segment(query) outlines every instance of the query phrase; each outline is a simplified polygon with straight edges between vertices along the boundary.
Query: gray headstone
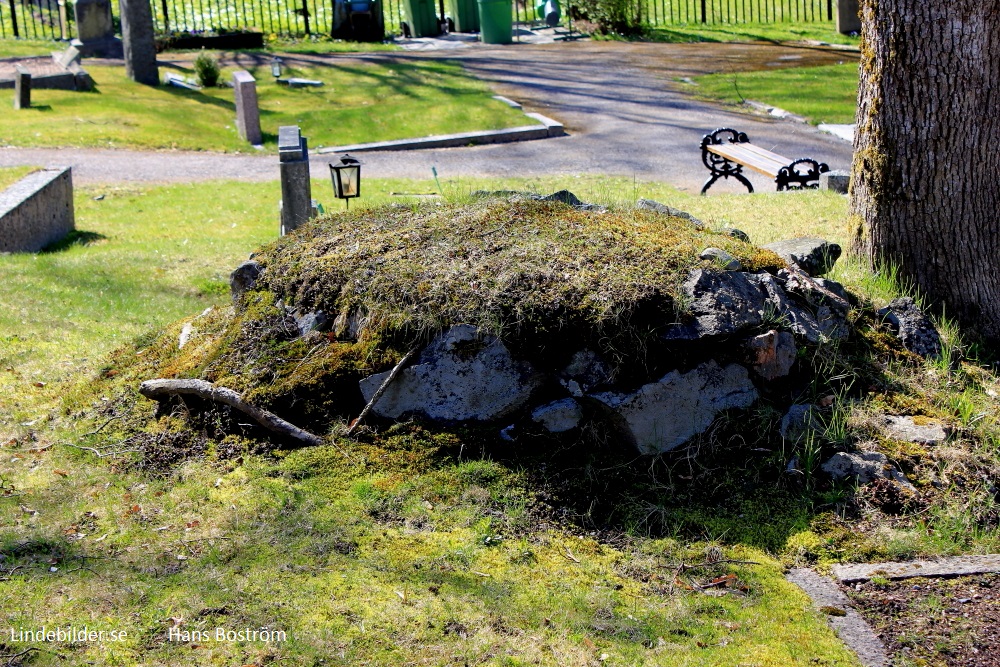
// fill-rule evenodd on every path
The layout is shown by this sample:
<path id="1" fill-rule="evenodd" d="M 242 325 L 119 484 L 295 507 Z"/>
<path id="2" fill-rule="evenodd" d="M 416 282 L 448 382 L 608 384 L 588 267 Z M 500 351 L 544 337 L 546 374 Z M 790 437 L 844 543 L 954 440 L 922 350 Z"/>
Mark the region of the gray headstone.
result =
<path id="1" fill-rule="evenodd" d="M 254 145 L 262 145 L 262 137 L 258 101 L 255 78 L 249 73 L 243 69 L 233 73 L 233 78 L 236 113 L 236 124 L 240 137 Z"/>
<path id="2" fill-rule="evenodd" d="M 31 105 L 31 74 L 24 66 L 16 65 L 15 82 L 14 109 L 28 109 Z"/>
<path id="3" fill-rule="evenodd" d="M 138 83 L 154 86 L 159 85 L 159 77 L 157 65 L 153 24 L 150 0 L 119 0 L 123 45 L 127 76 Z"/>
<path id="4" fill-rule="evenodd" d="M 847 195 L 850 181 L 850 172 L 842 170 L 831 170 L 820 175 L 819 182 L 819 189 L 824 190 L 828 190 Z"/>
<path id="5" fill-rule="evenodd" d="M 842 34 L 859 33 L 861 30 L 861 21 L 859 15 L 859 0 L 837 0 L 836 23 L 836 28 L 838 32 Z"/>
<path id="6" fill-rule="evenodd" d="M 84 43 L 103 40 L 114 36 L 114 30 L 111 4 L 110 0 L 77 0 L 74 4 L 74 14 L 78 39 Z"/>
<path id="7" fill-rule="evenodd" d="M 77 47 L 72 45 L 65 50 L 66 51 L 53 53 L 53 57 L 56 63 L 65 68 L 69 68 L 72 64 L 79 64 L 81 53 Z"/>
<path id="8" fill-rule="evenodd" d="M 281 126 L 279 130 L 279 155 L 282 197 L 280 213 L 280 232 L 282 236 L 289 233 L 309 220 L 313 215 L 307 141 L 301 134 L 299 126 Z"/>
<path id="9" fill-rule="evenodd" d="M 79 54 L 86 56 L 117 57 L 122 54 L 122 46 L 120 41 L 116 38 L 112 16 L 111 0 L 77 0 L 74 4 L 74 15 L 77 34 L 77 38 L 73 40 L 71 48 L 76 48 Z"/>

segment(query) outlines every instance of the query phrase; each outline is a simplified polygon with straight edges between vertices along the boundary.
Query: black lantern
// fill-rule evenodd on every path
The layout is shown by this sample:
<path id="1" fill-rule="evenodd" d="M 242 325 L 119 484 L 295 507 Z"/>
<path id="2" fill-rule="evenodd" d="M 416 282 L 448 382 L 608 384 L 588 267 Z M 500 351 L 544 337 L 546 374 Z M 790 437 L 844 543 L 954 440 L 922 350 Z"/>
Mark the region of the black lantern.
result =
<path id="1" fill-rule="evenodd" d="M 361 164 L 357 159 L 345 153 L 340 159 L 339 163 L 329 163 L 335 196 L 344 200 L 349 209 L 349 199 L 360 196 Z"/>
<path id="2" fill-rule="evenodd" d="M 271 72 L 273 76 L 277 79 L 281 77 L 282 71 L 282 60 L 278 57 L 274 57 L 271 62 Z"/>

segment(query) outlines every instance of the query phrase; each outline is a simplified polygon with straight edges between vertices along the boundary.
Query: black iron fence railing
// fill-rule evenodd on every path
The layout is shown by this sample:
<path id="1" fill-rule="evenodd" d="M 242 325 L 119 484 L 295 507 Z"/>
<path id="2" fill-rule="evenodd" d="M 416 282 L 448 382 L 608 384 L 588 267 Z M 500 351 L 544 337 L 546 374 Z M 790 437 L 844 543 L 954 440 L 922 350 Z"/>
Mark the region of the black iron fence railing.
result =
<path id="1" fill-rule="evenodd" d="M 64 0 L 0 0 L 0 38 L 21 38 L 50 40 L 69 39 L 73 37 L 73 28 L 70 24 L 72 12 Z"/>
<path id="2" fill-rule="evenodd" d="M 247 30 L 280 35 L 331 35 L 336 21 L 335 0 L 151 0 L 157 34 L 184 32 L 238 32 Z M 833 0 L 634 0 L 644 21 L 655 26 L 786 22 L 805 23 L 833 21 Z M 71 0 L 0 0 L 0 38 L 67 39 L 74 37 Z M 402 0 L 379 0 L 387 34 L 398 35 L 403 17 Z M 512 0 L 517 23 L 531 23 L 534 19 L 534 0 Z M 564 18 L 568 12 L 568 0 L 563 8 Z"/>
<path id="3" fill-rule="evenodd" d="M 833 21 L 834 0 L 641 0 L 644 19 L 652 25 L 743 23 L 769 23 L 786 22 L 805 23 Z"/>

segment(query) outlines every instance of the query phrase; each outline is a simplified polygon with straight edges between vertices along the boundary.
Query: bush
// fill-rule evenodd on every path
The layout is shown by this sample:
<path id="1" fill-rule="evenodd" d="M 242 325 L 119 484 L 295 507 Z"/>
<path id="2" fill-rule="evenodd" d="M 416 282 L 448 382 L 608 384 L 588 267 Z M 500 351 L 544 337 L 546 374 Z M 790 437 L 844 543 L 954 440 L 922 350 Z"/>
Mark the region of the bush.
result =
<path id="1" fill-rule="evenodd" d="M 636 0 L 581 0 L 580 5 L 580 11 L 589 20 L 596 24 L 599 32 L 603 34 L 616 34 L 626 36 L 632 36 L 642 34 L 645 30 L 641 14 L 640 3 Z"/>
<path id="2" fill-rule="evenodd" d="M 218 83 L 220 75 L 220 68 L 216 58 L 204 52 L 199 54 L 194 63 L 194 67 L 199 84 L 205 87 L 215 87 Z"/>

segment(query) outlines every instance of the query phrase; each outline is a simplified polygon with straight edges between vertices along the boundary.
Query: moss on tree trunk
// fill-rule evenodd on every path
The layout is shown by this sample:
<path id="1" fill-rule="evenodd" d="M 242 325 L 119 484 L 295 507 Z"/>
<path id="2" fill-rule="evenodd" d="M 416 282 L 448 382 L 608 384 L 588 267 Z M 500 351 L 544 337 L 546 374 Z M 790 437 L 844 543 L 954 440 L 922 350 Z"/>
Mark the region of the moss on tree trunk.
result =
<path id="1" fill-rule="evenodd" d="M 1000 189 L 997 182 L 1000 168 L 1000 5 L 973 0 L 928 3 L 921 0 L 862 0 L 862 53 L 852 192 L 852 212 L 855 225 L 855 249 L 876 267 L 888 262 L 899 264 L 901 275 L 947 314 L 991 340 L 1000 340 L 1000 273 L 993 265 L 1000 225 Z"/>

